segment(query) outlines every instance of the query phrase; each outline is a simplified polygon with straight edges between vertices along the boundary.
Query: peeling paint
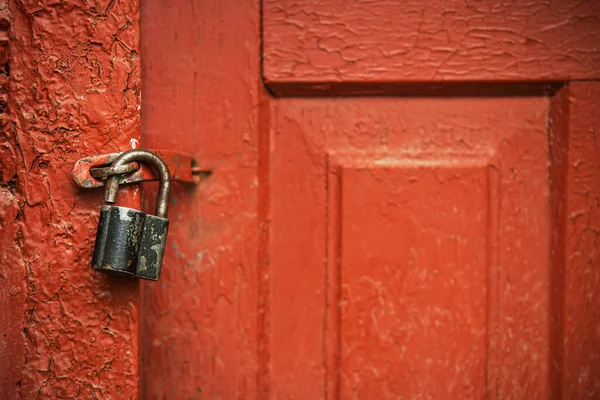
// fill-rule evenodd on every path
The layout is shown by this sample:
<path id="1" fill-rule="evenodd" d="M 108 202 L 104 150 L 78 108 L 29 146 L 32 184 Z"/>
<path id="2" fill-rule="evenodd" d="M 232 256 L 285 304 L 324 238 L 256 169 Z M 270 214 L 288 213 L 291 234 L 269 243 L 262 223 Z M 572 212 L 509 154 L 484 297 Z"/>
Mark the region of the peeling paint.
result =
<path id="1" fill-rule="evenodd" d="M 467 1 L 405 1 L 387 0 L 352 2 L 341 0 L 264 0 L 264 79 L 273 90 L 292 91 L 301 85 L 323 92 L 332 88 L 326 84 L 348 83 L 356 87 L 366 84 L 371 88 L 392 91 L 395 83 L 399 90 L 406 89 L 410 82 L 422 85 L 427 82 L 473 82 L 508 81 L 588 79 L 600 78 L 600 49 L 597 44 L 600 36 L 599 12 L 598 3 L 567 0 L 550 3 L 540 0 L 526 2 L 485 0 L 474 3 Z"/>
<path id="2" fill-rule="evenodd" d="M 0 295 L 2 333 L 6 332 L 7 341 L 0 345 L 0 359 L 6 361 L 0 367 L 0 398 L 136 398 L 138 382 L 138 291 L 136 282 L 120 282 L 91 270 L 90 263 L 98 212 L 102 203 L 102 193 L 77 189 L 69 176 L 73 162 L 87 155 L 121 151 L 129 147 L 129 139 L 139 137 L 140 71 L 139 58 L 139 5 L 137 1 L 116 2 L 36 1 L 0 1 L 0 50 L 11 47 L 0 61 L 0 83 L 2 87 L 0 121 L 0 255 L 0 287 L 15 286 L 14 302 Z M 119 200 L 133 207 L 139 205 L 140 199 L 125 189 Z M 5 72 L 5 60 L 11 66 Z"/>

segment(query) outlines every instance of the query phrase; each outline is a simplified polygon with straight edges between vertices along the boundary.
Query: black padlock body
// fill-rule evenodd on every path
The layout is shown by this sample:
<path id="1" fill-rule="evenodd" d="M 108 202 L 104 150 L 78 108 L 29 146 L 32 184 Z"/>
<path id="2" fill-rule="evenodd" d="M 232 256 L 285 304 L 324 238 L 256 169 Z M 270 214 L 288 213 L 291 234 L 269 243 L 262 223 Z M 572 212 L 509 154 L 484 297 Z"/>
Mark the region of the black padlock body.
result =
<path id="1" fill-rule="evenodd" d="M 136 272 L 136 277 L 155 281 L 159 279 L 166 242 L 169 224 L 169 220 L 154 215 L 146 214 L 145 221 L 142 234 L 141 233 L 138 255 L 138 260 Z"/>
<path id="2" fill-rule="evenodd" d="M 141 211 L 125 207 L 103 205 L 101 210 L 92 263 L 94 269 L 111 274 L 135 276 L 138 263 L 138 257 L 141 239 L 147 215 Z"/>

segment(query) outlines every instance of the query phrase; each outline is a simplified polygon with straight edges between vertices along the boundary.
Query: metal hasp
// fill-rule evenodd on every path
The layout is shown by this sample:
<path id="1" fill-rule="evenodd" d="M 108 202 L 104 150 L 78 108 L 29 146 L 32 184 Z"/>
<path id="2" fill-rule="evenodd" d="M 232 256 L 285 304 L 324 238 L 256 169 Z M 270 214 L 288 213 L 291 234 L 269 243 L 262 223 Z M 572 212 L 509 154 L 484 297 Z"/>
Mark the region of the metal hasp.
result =
<path id="1" fill-rule="evenodd" d="M 104 186 L 106 178 L 116 175 L 119 177 L 119 184 L 127 184 L 148 181 L 155 181 L 160 179 L 156 171 L 147 164 L 141 164 L 135 161 L 126 163 L 117 167 L 112 164 L 122 153 L 118 152 L 84 157 L 75 162 L 71 172 L 72 179 L 79 186 L 85 188 L 92 188 Z M 153 150 L 151 151 L 165 162 L 171 174 L 171 180 L 194 184 L 199 182 L 203 176 L 210 175 L 212 168 L 200 165 L 192 155 L 168 150 Z"/>
<path id="2" fill-rule="evenodd" d="M 92 262 L 92 268 L 102 272 L 151 280 L 159 280 L 169 223 L 167 217 L 171 185 L 171 177 L 168 166 L 163 159 L 153 152 L 142 150 L 130 150 L 119 155 L 111 165 L 112 169 L 116 170 L 135 161 L 141 165 L 151 166 L 159 178 L 160 182 L 155 215 L 147 214 L 141 211 L 125 207 L 107 205 L 115 203 L 121 179 L 119 175 L 109 176 L 106 181 L 104 199 L 106 204 L 102 206 Z"/>

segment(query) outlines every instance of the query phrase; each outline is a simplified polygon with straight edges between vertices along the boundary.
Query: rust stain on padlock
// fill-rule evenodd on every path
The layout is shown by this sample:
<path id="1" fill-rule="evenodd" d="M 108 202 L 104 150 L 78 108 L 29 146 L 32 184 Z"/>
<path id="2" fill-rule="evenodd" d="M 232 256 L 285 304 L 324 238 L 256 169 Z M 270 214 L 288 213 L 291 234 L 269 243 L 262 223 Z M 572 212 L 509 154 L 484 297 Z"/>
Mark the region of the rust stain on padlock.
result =
<path id="1" fill-rule="evenodd" d="M 160 180 L 153 169 L 145 165 L 134 162 L 121 166 L 119 171 L 111 170 L 110 166 L 121 153 L 113 153 L 84 157 L 76 162 L 73 167 L 71 173 L 72 178 L 78 186 L 86 188 L 102 187 L 105 183 L 104 179 L 110 175 L 119 174 L 119 184 L 126 184 L 147 181 L 155 181 Z M 212 168 L 206 165 L 200 165 L 192 155 L 180 152 L 168 150 L 151 150 L 165 161 L 170 171 L 172 180 L 192 184 L 198 183 L 203 177 L 211 174 Z"/>

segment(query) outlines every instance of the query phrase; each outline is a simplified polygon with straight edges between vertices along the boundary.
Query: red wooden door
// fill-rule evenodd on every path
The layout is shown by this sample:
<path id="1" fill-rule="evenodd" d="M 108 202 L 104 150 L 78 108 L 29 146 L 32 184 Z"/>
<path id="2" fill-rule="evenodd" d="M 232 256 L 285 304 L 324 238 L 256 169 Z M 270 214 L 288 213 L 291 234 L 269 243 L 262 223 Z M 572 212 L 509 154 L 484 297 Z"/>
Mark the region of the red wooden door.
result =
<path id="1" fill-rule="evenodd" d="M 197 2 L 146 0 L 139 11 L 137 2 L 0 2 L 1 100 L 0 249 L 0 306 L 10 312 L 0 314 L 0 358 L 1 398 L 5 398 L 354 399 L 592 399 L 600 397 L 600 264 L 598 257 L 600 170 L 596 133 L 600 128 L 600 7 L 595 1 L 470 1 L 218 0 Z M 128 149 L 141 139 L 141 147 L 190 151 L 214 173 L 192 190 L 177 186 L 172 191 L 171 225 L 161 282 L 136 284 L 99 276 L 88 269 L 101 194 L 74 190 L 67 171 L 83 155 Z M 144 207 L 151 211 L 153 186 L 144 186 Z M 139 190 L 130 191 L 130 205 L 140 204 Z"/>
<path id="2" fill-rule="evenodd" d="M 175 206 L 181 216 L 164 282 L 144 289 L 142 340 L 144 389 L 147 396 L 272 398 L 417 399 L 486 398 L 519 399 L 595 398 L 600 395 L 598 318 L 597 201 L 600 175 L 594 133 L 600 126 L 600 93 L 599 8 L 594 2 L 445 2 L 264 0 L 260 9 L 258 2 L 217 2 L 198 4 L 147 2 L 142 21 L 142 50 L 145 55 L 144 139 L 153 146 L 189 146 L 209 158 L 217 168 L 198 193 Z"/>

